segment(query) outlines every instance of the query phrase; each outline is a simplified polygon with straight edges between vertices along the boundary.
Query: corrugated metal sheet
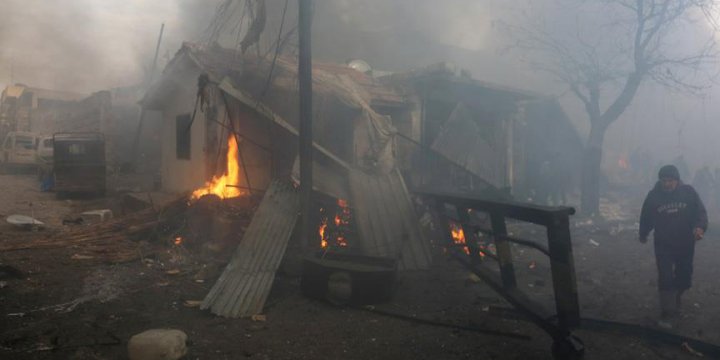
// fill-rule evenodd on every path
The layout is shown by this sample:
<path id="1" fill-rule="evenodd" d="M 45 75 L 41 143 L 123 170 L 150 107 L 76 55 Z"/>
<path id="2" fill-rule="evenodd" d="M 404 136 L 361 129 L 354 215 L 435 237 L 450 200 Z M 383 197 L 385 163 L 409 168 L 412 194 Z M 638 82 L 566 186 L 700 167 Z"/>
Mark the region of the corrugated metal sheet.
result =
<path id="1" fill-rule="evenodd" d="M 287 245 L 296 222 L 299 209 L 299 194 L 292 184 L 274 179 L 268 189 L 245 234 L 232 259 L 201 305 L 201 309 L 209 309 L 216 315 L 227 317 L 244 317 L 261 313 L 270 290 L 277 270 L 284 255 Z"/>
<path id="2" fill-rule="evenodd" d="M 350 184 L 351 200 L 350 205 L 354 211 L 354 219 L 360 234 L 359 238 L 365 255 L 400 258 L 400 269 L 407 270 L 427 269 L 431 261 L 431 255 L 429 243 L 425 238 L 419 228 L 419 222 L 401 174 L 396 170 L 386 175 L 369 175 L 359 170 L 351 170 L 350 175 Z"/>
<path id="3" fill-rule="evenodd" d="M 348 188 L 347 173 L 347 169 L 337 166 L 332 163 L 325 164 L 315 161 L 313 163 L 313 190 L 319 192 L 332 196 L 339 199 L 350 199 Z M 292 167 L 291 177 L 296 183 L 300 183 L 300 178 L 299 157 L 296 157 Z"/>

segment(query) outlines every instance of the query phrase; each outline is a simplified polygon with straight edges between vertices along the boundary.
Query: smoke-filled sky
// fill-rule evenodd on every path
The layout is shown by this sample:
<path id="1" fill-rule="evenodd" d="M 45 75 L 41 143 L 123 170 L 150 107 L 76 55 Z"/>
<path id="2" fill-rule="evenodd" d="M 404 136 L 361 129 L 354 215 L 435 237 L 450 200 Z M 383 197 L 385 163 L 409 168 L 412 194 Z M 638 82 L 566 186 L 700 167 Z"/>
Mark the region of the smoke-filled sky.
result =
<path id="1" fill-rule="evenodd" d="M 183 39 L 193 39 L 201 33 L 214 12 L 217 1 L 165 0 L 66 0 L 58 1 L 36 0 L 0 0 L 0 79 L 0 84 L 7 84 L 13 81 L 39 87 L 63 89 L 87 93 L 111 87 L 132 85 L 141 81 L 146 68 L 151 64 L 161 23 L 166 23 L 164 43 L 160 55 L 174 54 Z"/>
<path id="2" fill-rule="evenodd" d="M 141 82 L 152 59 L 160 24 L 166 23 L 165 35 L 160 54 L 161 66 L 176 52 L 183 40 L 196 40 L 201 38 L 221 0 L 0 0 L 0 87 L 13 81 L 40 87 L 62 89 L 86 93 L 112 87 L 132 85 Z M 365 59 L 377 70 L 404 70 L 443 61 L 450 61 L 470 70 L 475 78 L 558 96 L 582 133 L 587 132 L 587 121 L 581 106 L 559 83 L 528 68 L 517 53 L 505 51 L 510 41 L 494 26 L 498 22 L 516 22 L 528 17 L 528 9 L 542 12 L 544 16 L 554 16 L 552 3 L 574 4 L 570 0 L 505 1 L 496 0 L 315 0 L 313 49 L 316 60 L 341 62 L 353 58 Z M 632 106 L 610 129 L 606 138 L 606 163 L 612 165 L 618 155 L 642 146 L 656 155 L 656 161 L 666 161 L 682 153 L 695 168 L 705 164 L 720 167 L 720 162 L 714 154 L 719 152 L 720 125 L 717 120 L 720 108 L 712 99 L 720 97 L 715 89 L 702 98 L 693 98 L 675 94 L 658 87 L 644 86 Z M 268 0 L 267 45 L 276 35 L 280 13 L 285 2 L 281 0 Z M 290 0 L 286 28 L 296 25 L 296 0 Z M 680 45 L 693 37 L 680 35 L 676 40 Z M 572 15 L 573 6 L 563 9 Z M 597 13 L 598 19 L 608 14 Z"/>

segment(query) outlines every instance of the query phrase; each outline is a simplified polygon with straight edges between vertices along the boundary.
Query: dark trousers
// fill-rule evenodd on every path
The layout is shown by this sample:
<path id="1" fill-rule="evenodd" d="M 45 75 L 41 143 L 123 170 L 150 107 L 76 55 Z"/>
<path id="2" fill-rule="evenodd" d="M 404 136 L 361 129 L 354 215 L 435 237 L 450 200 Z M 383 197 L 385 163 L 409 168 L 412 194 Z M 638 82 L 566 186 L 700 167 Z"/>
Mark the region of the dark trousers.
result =
<path id="1" fill-rule="evenodd" d="M 692 284 L 693 263 L 694 253 L 694 241 L 690 241 L 680 246 L 674 244 L 668 245 L 655 243 L 655 248 L 656 262 L 658 270 L 658 287 L 660 291 L 677 291 L 681 292 L 690 288 Z"/>

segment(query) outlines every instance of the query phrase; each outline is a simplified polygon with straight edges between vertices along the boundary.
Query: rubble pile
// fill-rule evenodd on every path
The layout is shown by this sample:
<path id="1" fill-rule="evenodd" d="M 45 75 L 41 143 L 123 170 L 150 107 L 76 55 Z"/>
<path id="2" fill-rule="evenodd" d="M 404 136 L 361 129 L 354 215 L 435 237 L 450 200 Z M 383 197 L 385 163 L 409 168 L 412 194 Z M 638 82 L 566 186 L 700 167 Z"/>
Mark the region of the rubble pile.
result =
<path id="1" fill-rule="evenodd" d="M 137 241 L 151 239 L 161 232 L 165 232 L 176 222 L 178 217 L 183 215 L 187 207 L 187 202 L 184 197 L 171 202 L 160 209 L 151 207 L 123 217 L 91 225 L 81 225 L 68 227 L 39 236 L 29 233 L 16 236 L 0 243 L 0 252 L 35 249 L 72 248 L 78 251 L 72 258 L 79 259 L 94 260 L 111 263 L 121 263 L 135 260 L 148 255 L 153 251 L 146 241 Z"/>

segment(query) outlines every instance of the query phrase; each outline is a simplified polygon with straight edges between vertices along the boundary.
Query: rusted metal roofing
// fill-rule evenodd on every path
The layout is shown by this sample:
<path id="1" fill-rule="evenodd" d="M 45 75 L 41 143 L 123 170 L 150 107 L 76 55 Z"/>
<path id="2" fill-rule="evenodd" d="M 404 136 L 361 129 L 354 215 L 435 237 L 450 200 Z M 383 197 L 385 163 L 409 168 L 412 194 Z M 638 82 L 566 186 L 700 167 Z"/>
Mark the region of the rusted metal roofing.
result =
<path id="1" fill-rule="evenodd" d="M 210 309 L 213 314 L 225 317 L 245 317 L 261 313 L 272 286 L 276 272 L 284 255 L 287 245 L 296 222 L 299 210 L 299 194 L 292 184 L 275 179 L 270 185 L 243 238 L 230 262 L 201 305 L 201 309 Z"/>
<path id="2" fill-rule="evenodd" d="M 350 83 L 363 90 L 361 95 L 370 104 L 402 106 L 409 104 L 407 99 L 391 85 L 385 84 L 374 77 L 351 68 L 343 64 L 323 63 L 313 62 L 314 92 L 333 92 L 338 91 L 338 86 L 344 83 Z M 244 72 L 251 71 L 267 74 L 273 63 L 268 59 L 247 54 L 243 55 L 238 50 L 222 48 L 216 45 L 206 46 L 186 42 L 167 68 L 172 68 L 172 63 L 182 58 L 181 54 L 186 54 L 201 68 L 211 76 L 217 83 L 226 77 L 237 78 Z M 283 72 L 293 77 L 297 77 L 297 58 L 281 55 L 276 61 L 275 67 L 276 77 L 278 72 Z"/>
<path id="3" fill-rule="evenodd" d="M 350 184 L 351 200 L 350 205 L 354 211 L 354 218 L 360 235 L 359 240 L 362 245 L 364 254 L 372 256 L 399 258 L 400 269 L 405 270 L 428 269 L 431 262 L 430 244 L 420 230 L 419 222 L 401 174 L 396 170 L 386 175 L 370 175 L 358 170 L 351 170 L 350 175 Z"/>
<path id="4" fill-rule="evenodd" d="M 318 63 L 313 66 L 315 71 L 323 71 L 334 75 L 338 77 L 345 77 L 360 86 L 365 93 L 364 97 L 368 99 L 371 105 L 375 105 L 406 106 L 409 102 L 407 98 L 392 86 L 383 83 L 374 77 L 351 68 L 343 64 L 338 64 Z"/>
<path id="5" fill-rule="evenodd" d="M 435 86 L 442 81 L 451 83 L 462 86 L 463 90 L 468 91 L 487 90 L 499 93 L 509 97 L 521 100 L 536 99 L 548 99 L 546 95 L 527 90 L 481 80 L 475 79 L 468 75 L 463 74 L 463 70 L 448 62 L 441 62 L 421 68 L 404 72 L 395 73 L 390 75 L 384 76 L 378 79 L 384 83 L 397 84 L 409 83 L 422 84 L 426 86 Z"/>

